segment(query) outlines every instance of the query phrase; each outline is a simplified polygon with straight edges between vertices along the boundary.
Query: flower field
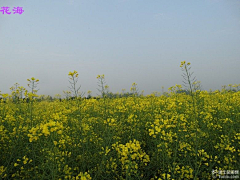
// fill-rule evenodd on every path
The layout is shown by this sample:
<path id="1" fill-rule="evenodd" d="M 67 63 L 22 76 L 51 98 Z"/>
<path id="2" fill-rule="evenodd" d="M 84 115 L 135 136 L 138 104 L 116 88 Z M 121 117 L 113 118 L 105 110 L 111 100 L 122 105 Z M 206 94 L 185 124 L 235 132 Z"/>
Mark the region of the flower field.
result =
<path id="1" fill-rule="evenodd" d="M 192 96 L 174 92 L 175 86 L 167 95 L 158 96 L 152 95 L 147 96 L 114 98 L 84 99 L 45 101 L 38 101 L 34 99 L 27 103 L 22 101 L 15 103 L 9 100 L 5 102 L 1 99 L 0 108 L 0 179 L 212 179 L 212 170 L 238 170 L 240 166 L 239 162 L 240 156 L 240 91 L 234 92 L 225 90 L 213 92 L 201 91 L 194 94 L 195 104 L 192 100 Z"/>
<path id="2" fill-rule="evenodd" d="M 138 94 L 137 84 L 133 83 L 130 94 L 124 96 L 120 94 L 114 97 L 109 92 L 103 75 L 98 75 L 101 98 L 84 98 L 78 96 L 80 87 L 77 89 L 78 71 L 68 73 L 74 98 L 70 98 L 72 94 L 64 91 L 66 99 L 43 99 L 38 96 L 36 88 L 39 80 L 34 78 L 28 79 L 30 92 L 26 91 L 23 87 L 11 87 L 12 95 L 1 94 L 0 105 L 0 179 L 23 179 L 84 180 L 137 179 L 156 180 L 201 179 L 228 178 L 235 179 L 239 178 L 240 156 L 240 96 L 239 85 L 230 85 L 228 90 L 225 85 L 221 91 L 208 92 L 199 90 L 198 83 L 191 79 L 190 64 L 183 61 L 180 66 L 184 72 L 183 76 L 189 87 L 188 91 L 182 90 L 180 85 L 172 86 L 168 92 L 159 95 L 155 93 L 145 96 Z M 22 98 L 24 92 L 27 99 Z"/>

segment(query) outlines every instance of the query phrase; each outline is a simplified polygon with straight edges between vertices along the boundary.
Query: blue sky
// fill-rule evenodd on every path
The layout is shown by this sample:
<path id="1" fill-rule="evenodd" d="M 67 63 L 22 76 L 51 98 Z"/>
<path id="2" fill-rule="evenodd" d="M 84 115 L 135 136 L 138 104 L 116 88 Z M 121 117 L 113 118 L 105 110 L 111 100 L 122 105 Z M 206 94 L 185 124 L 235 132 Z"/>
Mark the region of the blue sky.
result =
<path id="1" fill-rule="evenodd" d="M 222 85 L 233 84 L 239 84 L 240 70 L 240 0 L 149 0 L 105 0 L 101 1 L 85 0 L 43 0 L 39 1 L 21 0 L 0 0 L 0 7 L 7 6 L 11 9 L 18 6 L 23 8 L 24 14 L 0 14 L 0 90 L 4 93 L 9 93 L 12 85 L 17 82 L 22 86 L 27 87 L 27 79 L 33 77 L 40 79 L 38 94 L 52 95 L 61 94 L 63 90 L 68 90 L 68 72 L 75 70 L 79 72 L 79 83 L 83 92 L 92 91 L 95 96 L 97 92 L 97 75 L 104 73 L 111 92 L 119 92 L 123 89 L 129 91 L 132 83 L 137 82 L 140 91 L 144 90 L 146 95 L 156 91 L 161 92 L 163 85 L 166 89 L 176 84 L 182 84 L 180 62 L 184 60 L 191 63 L 197 79 L 201 81 L 203 89 L 220 89 Z"/>

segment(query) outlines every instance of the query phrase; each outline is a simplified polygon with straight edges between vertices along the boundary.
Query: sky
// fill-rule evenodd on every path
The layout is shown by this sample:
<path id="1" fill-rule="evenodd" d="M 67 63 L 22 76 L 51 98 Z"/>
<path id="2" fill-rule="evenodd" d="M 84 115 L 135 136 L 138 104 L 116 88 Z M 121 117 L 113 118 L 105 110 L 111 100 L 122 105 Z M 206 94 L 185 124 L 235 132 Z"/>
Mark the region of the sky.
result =
<path id="1" fill-rule="evenodd" d="M 39 79 L 38 94 L 50 95 L 61 94 L 65 91 L 69 90 L 68 73 L 75 70 L 79 73 L 78 85 L 81 85 L 81 91 L 86 93 L 91 89 L 93 96 L 98 93 L 98 84 L 97 75 L 104 75 L 111 92 L 120 92 L 124 89 L 129 92 L 133 82 L 137 83 L 139 91 L 144 90 L 145 95 L 154 92 L 161 92 L 163 85 L 165 90 L 177 84 L 183 84 L 182 72 L 180 66 L 181 61 L 191 62 L 192 71 L 201 84 L 203 90 L 211 90 L 221 89 L 222 85 L 235 84 L 240 84 L 240 0 L 115 0 L 43 0 L 39 1 L 23 0 L 0 0 L 0 7 L 10 7 L 10 14 L 0 12 L 0 92 L 5 93 L 10 93 L 10 87 L 17 83 L 29 89 L 27 79 L 33 77 Z M 21 14 L 13 14 L 13 7 L 21 7 L 25 11 Z"/>

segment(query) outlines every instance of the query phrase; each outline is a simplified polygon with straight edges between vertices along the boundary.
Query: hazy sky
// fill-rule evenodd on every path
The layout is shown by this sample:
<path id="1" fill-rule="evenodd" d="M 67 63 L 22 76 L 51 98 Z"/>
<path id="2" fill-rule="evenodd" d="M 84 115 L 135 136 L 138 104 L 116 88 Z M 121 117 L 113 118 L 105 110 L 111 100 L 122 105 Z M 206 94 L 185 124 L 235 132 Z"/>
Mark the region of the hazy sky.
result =
<path id="1" fill-rule="evenodd" d="M 176 84 L 182 84 L 180 62 L 184 60 L 191 63 L 197 79 L 201 81 L 203 89 L 220 89 L 222 85 L 240 84 L 240 0 L 104 0 L 33 0 L 0 0 L 0 7 L 9 6 L 12 14 L 0 14 L 0 90 L 4 93 L 9 93 L 12 85 L 17 82 L 22 86 L 27 87 L 27 79 L 33 77 L 37 78 L 41 81 L 38 86 L 40 89 L 38 94 L 52 95 L 61 94 L 63 90 L 68 90 L 68 72 L 75 70 L 79 72 L 79 82 L 82 86 L 81 90 L 85 92 L 89 90 L 93 91 L 93 96 L 97 91 L 97 75 L 104 73 L 111 92 L 120 92 L 123 88 L 129 91 L 132 83 L 136 82 L 140 90 L 144 90 L 146 94 L 156 91 L 161 92 L 163 85 L 166 89 Z M 13 7 L 23 7 L 24 14 L 13 14 Z"/>

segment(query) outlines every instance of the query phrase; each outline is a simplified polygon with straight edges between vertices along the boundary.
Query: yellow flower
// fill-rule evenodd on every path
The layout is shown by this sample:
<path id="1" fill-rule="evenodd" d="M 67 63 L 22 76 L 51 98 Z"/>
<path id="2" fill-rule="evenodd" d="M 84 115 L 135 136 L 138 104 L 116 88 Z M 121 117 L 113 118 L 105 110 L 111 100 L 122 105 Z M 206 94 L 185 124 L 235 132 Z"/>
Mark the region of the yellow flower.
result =
<path id="1" fill-rule="evenodd" d="M 75 75 L 74 74 L 74 73 L 70 71 L 68 75 L 71 76 Z"/>
<path id="2" fill-rule="evenodd" d="M 78 72 L 74 70 L 74 72 L 72 73 L 77 74 Z"/>

